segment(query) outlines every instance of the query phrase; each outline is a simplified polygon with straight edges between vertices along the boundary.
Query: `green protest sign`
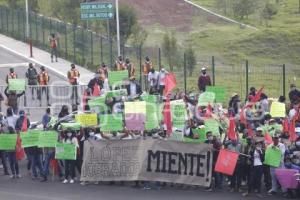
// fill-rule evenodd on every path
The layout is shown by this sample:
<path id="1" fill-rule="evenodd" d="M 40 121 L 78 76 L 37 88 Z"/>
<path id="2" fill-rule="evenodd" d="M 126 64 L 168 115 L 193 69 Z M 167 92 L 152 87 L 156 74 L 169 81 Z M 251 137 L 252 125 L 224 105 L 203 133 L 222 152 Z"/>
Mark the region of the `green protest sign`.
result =
<path id="1" fill-rule="evenodd" d="M 151 103 L 157 103 L 158 96 L 156 95 L 142 95 L 141 98 L 142 101 L 145 101 Z"/>
<path id="2" fill-rule="evenodd" d="M 123 70 L 121 71 L 112 71 L 108 73 L 109 84 L 113 86 L 114 85 L 122 85 L 124 80 L 128 80 L 128 72 L 127 70 Z"/>
<path id="3" fill-rule="evenodd" d="M 279 167 L 282 157 L 282 154 L 280 149 L 276 147 L 270 146 L 266 149 L 265 156 L 264 164 L 274 167 Z"/>
<path id="4" fill-rule="evenodd" d="M 108 91 L 104 94 L 106 94 L 106 97 L 111 98 L 109 97 L 114 97 L 127 96 L 127 90 L 125 89 L 119 89 L 121 90 L 116 90 Z"/>
<path id="5" fill-rule="evenodd" d="M 211 92 L 203 92 L 205 93 L 201 93 L 199 96 L 198 101 L 198 105 L 201 106 L 206 106 L 210 104 L 212 104 L 210 105 L 214 104 L 215 100 L 215 95 L 216 97 L 215 93 Z"/>
<path id="6" fill-rule="evenodd" d="M 207 119 L 204 121 L 205 125 L 205 130 L 206 132 L 211 131 L 213 135 L 217 135 L 217 137 L 220 133 L 219 132 L 219 123 L 214 119 Z"/>
<path id="7" fill-rule="evenodd" d="M 25 91 L 25 87 L 26 83 L 25 79 L 8 79 L 8 87 L 9 89 L 7 90 L 12 91 Z"/>
<path id="8" fill-rule="evenodd" d="M 100 115 L 100 123 L 101 131 L 105 132 L 112 131 L 122 131 L 123 129 L 123 115 L 121 114 L 108 114 L 104 115 Z"/>
<path id="9" fill-rule="evenodd" d="M 187 137 L 184 138 L 184 141 L 190 143 L 204 143 L 206 139 L 206 133 L 204 128 L 201 129 L 197 128 L 196 129 L 192 129 L 193 134 L 197 134 L 198 135 L 198 139 L 191 138 Z"/>
<path id="10" fill-rule="evenodd" d="M 180 141 L 180 142 L 184 141 L 183 132 L 179 132 L 175 131 L 176 132 L 173 132 L 169 138 L 169 140 L 176 141 Z"/>
<path id="11" fill-rule="evenodd" d="M 159 127 L 158 112 L 158 105 L 156 103 L 146 102 L 146 118 L 145 129 L 147 130 L 151 130 Z"/>
<path id="12" fill-rule="evenodd" d="M 76 160 L 76 155 L 77 153 L 76 146 L 72 144 L 57 143 L 56 146 L 55 155 L 55 159 L 68 160 Z"/>
<path id="13" fill-rule="evenodd" d="M 183 128 L 185 125 L 186 118 L 187 114 L 185 103 L 181 100 L 179 101 L 171 101 L 171 111 L 172 117 L 173 127 L 179 128 Z"/>
<path id="14" fill-rule="evenodd" d="M 16 146 L 17 136 L 17 134 L 0 134 L 0 150 L 15 150 Z"/>
<path id="15" fill-rule="evenodd" d="M 80 130 L 81 126 L 81 124 L 76 122 L 74 123 L 61 123 L 61 126 L 63 130 L 65 130 L 69 128 L 73 130 Z"/>
<path id="16" fill-rule="evenodd" d="M 25 148 L 29 147 L 38 146 L 39 139 L 40 133 L 42 131 L 36 130 L 31 130 L 29 131 L 24 133 L 23 131 L 20 135 L 22 143 L 22 147 Z"/>
<path id="17" fill-rule="evenodd" d="M 38 145 L 38 147 L 56 147 L 57 142 L 58 138 L 58 133 L 55 131 L 42 131 L 40 134 Z"/>
<path id="18" fill-rule="evenodd" d="M 93 108 L 94 107 L 99 107 L 100 111 L 99 109 L 99 112 L 105 112 L 109 110 L 109 108 L 105 103 L 106 99 L 106 95 L 105 95 L 98 97 L 94 99 L 89 100 L 88 103 L 89 107 Z"/>
<path id="19" fill-rule="evenodd" d="M 226 92 L 224 87 L 216 86 L 206 86 L 206 92 L 211 92 L 215 94 L 215 100 L 218 104 L 219 103 L 225 102 L 225 94 Z"/>

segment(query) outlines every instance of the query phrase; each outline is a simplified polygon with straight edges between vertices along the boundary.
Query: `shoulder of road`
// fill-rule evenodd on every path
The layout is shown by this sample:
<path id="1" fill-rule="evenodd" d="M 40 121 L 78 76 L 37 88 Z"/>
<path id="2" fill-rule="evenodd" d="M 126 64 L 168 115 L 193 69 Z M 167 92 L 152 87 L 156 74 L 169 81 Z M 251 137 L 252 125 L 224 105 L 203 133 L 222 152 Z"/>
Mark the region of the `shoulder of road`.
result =
<path id="1" fill-rule="evenodd" d="M 35 63 L 40 66 L 43 66 L 66 79 L 67 77 L 67 72 L 70 70 L 72 62 L 66 60 L 61 58 L 58 59 L 58 62 L 51 62 L 50 53 L 47 52 L 38 48 L 33 47 L 33 55 L 32 59 L 30 56 L 30 52 L 29 45 L 28 44 L 11 38 L 4 35 L 0 34 L 0 47 L 16 55 L 26 59 L 28 62 Z M 88 70 L 81 66 L 77 66 L 75 67 L 79 70 L 80 74 L 80 78 L 79 80 L 80 84 L 84 85 L 88 84 L 89 80 L 94 76 L 94 73 Z"/>

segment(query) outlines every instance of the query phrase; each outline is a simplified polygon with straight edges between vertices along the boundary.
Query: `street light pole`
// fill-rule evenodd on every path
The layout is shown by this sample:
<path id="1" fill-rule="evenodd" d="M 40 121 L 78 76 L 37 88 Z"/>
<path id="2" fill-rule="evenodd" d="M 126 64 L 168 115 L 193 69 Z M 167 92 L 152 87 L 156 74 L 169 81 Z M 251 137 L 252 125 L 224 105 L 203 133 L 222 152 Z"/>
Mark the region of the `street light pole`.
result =
<path id="1" fill-rule="evenodd" d="M 118 56 L 122 55 L 121 54 L 120 49 L 120 33 L 119 18 L 119 4 L 118 0 L 116 0 L 115 5 L 116 3 L 116 15 L 117 31 L 117 44 Z"/>
<path id="2" fill-rule="evenodd" d="M 32 46 L 32 42 L 30 37 L 29 28 L 29 11 L 28 0 L 25 0 L 26 14 L 26 38 L 28 41 L 30 48 L 30 57 L 33 57 Z"/>

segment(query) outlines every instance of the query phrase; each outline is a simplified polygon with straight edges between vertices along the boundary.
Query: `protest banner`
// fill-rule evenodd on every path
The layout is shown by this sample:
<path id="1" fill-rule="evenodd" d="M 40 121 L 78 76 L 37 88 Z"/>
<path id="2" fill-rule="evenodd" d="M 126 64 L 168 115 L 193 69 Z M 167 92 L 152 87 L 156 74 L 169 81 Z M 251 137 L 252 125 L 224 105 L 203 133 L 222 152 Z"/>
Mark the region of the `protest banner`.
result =
<path id="1" fill-rule="evenodd" d="M 76 158 L 77 150 L 75 145 L 71 144 L 58 143 L 56 144 L 55 155 L 55 159 L 66 160 L 76 160 Z"/>
<path id="2" fill-rule="evenodd" d="M 217 103 L 221 103 L 225 102 L 226 99 L 225 98 L 226 91 L 224 87 L 216 86 L 206 86 L 206 92 L 213 92 L 215 95 L 215 100 Z"/>
<path id="3" fill-rule="evenodd" d="M 215 100 L 215 93 L 211 92 L 203 92 L 205 93 L 201 93 L 199 96 L 198 101 L 198 106 L 207 106 L 208 104 L 212 104 L 210 105 L 214 104 Z"/>
<path id="4" fill-rule="evenodd" d="M 71 122 L 67 123 L 61 123 L 61 126 L 63 130 L 69 129 L 76 130 L 80 130 L 81 126 L 81 124 L 76 122 L 72 123 L 74 122 L 70 123 Z"/>
<path id="5" fill-rule="evenodd" d="M 121 71 L 110 71 L 108 74 L 109 85 L 115 86 L 116 85 L 122 85 L 124 80 L 128 80 L 128 72 L 127 70 L 123 70 Z"/>
<path id="6" fill-rule="evenodd" d="M 264 164 L 267 165 L 274 167 L 279 167 L 282 157 L 282 154 L 280 149 L 276 147 L 272 146 L 268 146 L 265 153 L 265 157 Z"/>
<path id="7" fill-rule="evenodd" d="M 100 123 L 101 131 L 105 132 L 112 131 L 122 131 L 123 129 L 123 115 L 121 114 L 108 114 L 104 115 L 100 115 Z"/>
<path id="8" fill-rule="evenodd" d="M 141 113 L 146 114 L 146 102 L 144 101 L 136 101 L 134 102 L 124 102 L 125 112 L 125 114 L 134 113 Z"/>
<path id="9" fill-rule="evenodd" d="M 39 139 L 40 133 L 40 131 L 38 130 L 29 130 L 31 131 L 24 132 L 23 131 L 20 135 L 22 143 L 21 143 L 23 148 L 29 147 L 38 146 Z"/>
<path id="10" fill-rule="evenodd" d="M 185 125 L 185 122 L 187 117 L 187 113 L 185 103 L 184 104 L 183 100 L 177 100 L 175 101 L 171 101 L 171 111 L 172 123 L 173 127 L 175 127 L 179 129 L 183 129 Z"/>
<path id="11" fill-rule="evenodd" d="M 25 87 L 26 83 L 25 79 L 8 79 L 8 90 L 11 91 L 25 91 Z"/>
<path id="12" fill-rule="evenodd" d="M 38 147 L 56 147 L 57 142 L 58 138 L 58 133 L 55 131 L 42 131 L 40 134 L 38 143 Z"/>
<path id="13" fill-rule="evenodd" d="M 216 120 L 212 118 L 209 118 L 204 120 L 205 127 L 205 131 L 208 132 L 208 131 L 212 132 L 213 135 L 219 136 L 220 132 L 219 134 L 219 124 Z"/>
<path id="14" fill-rule="evenodd" d="M 96 113 L 90 113 L 88 114 L 79 114 L 75 115 L 75 119 L 77 123 L 78 123 L 82 126 L 88 127 L 91 126 L 97 126 L 98 124 L 98 118 Z"/>
<path id="15" fill-rule="evenodd" d="M 295 175 L 296 174 L 298 173 L 298 170 L 294 169 L 285 169 L 281 168 L 279 169 L 275 169 L 275 174 L 279 183 L 280 183 L 281 187 L 285 188 L 286 189 L 297 189 L 299 184 Z"/>
<path id="16" fill-rule="evenodd" d="M 230 151 L 225 149 L 221 149 L 219 153 L 217 161 L 215 167 L 215 171 L 218 172 L 231 176 L 233 175 L 237 162 L 239 155 L 237 152 Z"/>
<path id="17" fill-rule="evenodd" d="M 180 142 L 184 141 L 184 136 L 182 131 L 175 131 L 177 130 L 173 131 L 174 132 L 170 135 L 169 140 L 174 141 L 180 141 Z"/>
<path id="18" fill-rule="evenodd" d="M 14 150 L 16 149 L 17 135 L 18 134 L 0 134 L 0 150 Z"/>
<path id="19" fill-rule="evenodd" d="M 84 153 L 81 177 L 81 181 L 135 181 L 139 180 L 148 181 L 170 182 L 175 183 L 196 185 L 210 187 L 212 172 L 212 156 L 211 145 L 205 144 L 188 144 L 183 142 L 169 141 L 148 139 L 146 140 L 124 140 L 102 141 L 86 141 L 84 144 Z"/>
<path id="20" fill-rule="evenodd" d="M 146 117 L 145 130 L 151 130 L 159 127 L 158 112 L 158 105 L 155 103 L 150 102 L 146 102 Z"/>
<path id="21" fill-rule="evenodd" d="M 286 107 L 284 103 L 277 102 L 273 101 L 275 102 L 272 102 L 270 110 L 270 114 L 273 118 L 276 117 L 285 117 L 286 115 Z"/>

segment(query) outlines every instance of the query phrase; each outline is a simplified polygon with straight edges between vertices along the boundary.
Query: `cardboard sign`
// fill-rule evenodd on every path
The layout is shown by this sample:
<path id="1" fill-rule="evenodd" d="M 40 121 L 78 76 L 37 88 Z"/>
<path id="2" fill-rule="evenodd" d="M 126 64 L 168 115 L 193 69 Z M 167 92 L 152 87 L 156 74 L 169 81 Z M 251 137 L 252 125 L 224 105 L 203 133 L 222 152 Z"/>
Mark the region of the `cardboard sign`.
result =
<path id="1" fill-rule="evenodd" d="M 21 133 L 20 135 L 22 143 L 21 143 L 23 148 L 29 147 L 38 146 L 40 134 L 40 131 L 38 130 L 31 130 L 25 133 Z"/>
<path id="2" fill-rule="evenodd" d="M 219 103 L 225 102 L 226 99 L 225 98 L 226 91 L 224 87 L 216 86 L 206 86 L 206 92 L 213 92 L 215 95 L 215 100 L 218 104 Z"/>
<path id="3" fill-rule="evenodd" d="M 127 90 L 125 89 L 119 89 L 121 90 L 116 90 L 108 91 L 105 93 L 106 97 L 111 98 L 109 97 L 114 97 L 127 96 Z"/>
<path id="4" fill-rule="evenodd" d="M 8 87 L 9 89 L 7 90 L 12 91 L 25 91 L 25 87 L 26 83 L 25 79 L 8 79 Z"/>
<path id="5" fill-rule="evenodd" d="M 81 124 L 76 122 L 74 123 L 61 123 L 61 126 L 63 130 L 69 129 L 69 128 L 73 130 L 80 130 L 81 126 Z"/>
<path id="6" fill-rule="evenodd" d="M 92 113 L 90 114 L 79 114 L 75 116 L 76 122 L 80 123 L 81 125 L 86 127 L 91 126 L 97 126 L 98 124 L 98 120 L 97 115 L 96 113 Z"/>
<path id="7" fill-rule="evenodd" d="M 278 148 L 273 148 L 273 146 L 269 146 L 266 150 L 265 155 L 265 159 L 264 164 L 274 167 L 279 167 L 281 161 L 282 155 L 281 150 Z"/>
<path id="8" fill-rule="evenodd" d="M 76 160 L 77 150 L 76 151 L 76 146 L 72 144 L 57 143 L 55 153 L 55 159 L 66 160 Z"/>
<path id="9" fill-rule="evenodd" d="M 219 153 L 215 168 L 215 171 L 218 172 L 231 176 L 233 175 L 237 162 L 239 155 L 238 153 L 224 149 L 221 149 Z"/>
<path id="10" fill-rule="evenodd" d="M 38 147 L 56 147 L 57 142 L 58 138 L 58 133 L 55 131 L 42 131 L 40 134 L 39 138 Z"/>
<path id="11" fill-rule="evenodd" d="M 187 115 L 187 112 L 185 104 L 182 100 L 178 101 L 171 101 L 171 111 L 173 127 L 179 128 L 184 128 Z"/>
<path id="12" fill-rule="evenodd" d="M 276 117 L 285 117 L 286 115 L 286 107 L 284 103 L 276 102 L 272 102 L 270 110 L 270 114 L 273 118 Z"/>
<path id="13" fill-rule="evenodd" d="M 211 92 L 203 92 L 205 93 L 201 93 L 198 100 L 198 106 L 207 106 L 208 104 L 212 104 L 210 105 L 214 104 L 215 100 L 215 95 L 216 97 L 215 93 Z"/>

